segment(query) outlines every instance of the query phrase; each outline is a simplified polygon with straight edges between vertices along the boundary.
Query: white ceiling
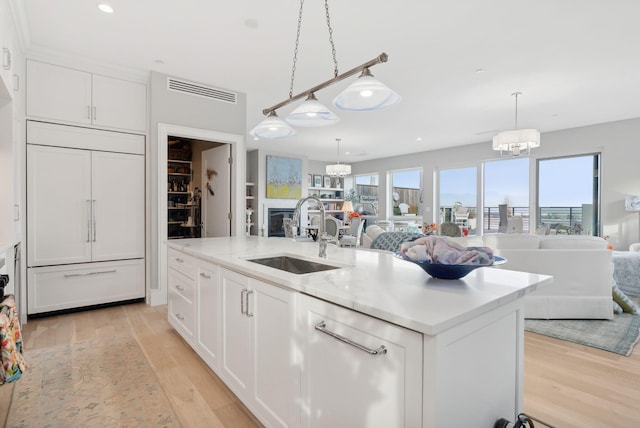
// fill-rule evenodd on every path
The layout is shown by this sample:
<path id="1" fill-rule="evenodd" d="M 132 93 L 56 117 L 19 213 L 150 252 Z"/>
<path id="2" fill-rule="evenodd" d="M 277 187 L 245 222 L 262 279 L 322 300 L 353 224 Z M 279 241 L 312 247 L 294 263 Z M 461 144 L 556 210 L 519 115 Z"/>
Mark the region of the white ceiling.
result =
<path id="1" fill-rule="evenodd" d="M 51 50 L 140 69 L 154 70 L 181 78 L 246 93 L 247 97 L 247 148 L 263 147 L 275 151 L 303 155 L 315 160 L 336 161 L 336 138 L 341 138 L 341 161 L 352 162 L 465 144 L 489 141 L 495 132 L 514 128 L 514 98 L 511 93 L 520 90 L 518 128 L 532 127 L 544 132 L 636 117 L 640 117 L 640 2 L 636 0 L 458 0 L 454 1 L 412 0 L 330 0 L 329 6 L 340 74 L 386 51 L 390 61 L 371 68 L 372 73 L 402 96 L 402 103 L 383 111 L 358 113 L 334 110 L 342 119 L 337 126 L 301 129 L 290 140 L 252 141 L 248 131 L 263 119 L 261 111 L 288 97 L 299 4 L 298 0 L 179 0 L 108 0 L 116 12 L 110 16 L 98 11 L 97 0 L 14 0 L 28 29 L 27 42 L 32 49 Z M 334 76 L 323 0 L 306 0 L 294 88 L 294 95 Z M 350 83 L 352 78 L 316 93 L 320 101 L 328 105 L 336 94 Z M 277 112 L 283 117 L 296 106 L 289 106 Z"/>

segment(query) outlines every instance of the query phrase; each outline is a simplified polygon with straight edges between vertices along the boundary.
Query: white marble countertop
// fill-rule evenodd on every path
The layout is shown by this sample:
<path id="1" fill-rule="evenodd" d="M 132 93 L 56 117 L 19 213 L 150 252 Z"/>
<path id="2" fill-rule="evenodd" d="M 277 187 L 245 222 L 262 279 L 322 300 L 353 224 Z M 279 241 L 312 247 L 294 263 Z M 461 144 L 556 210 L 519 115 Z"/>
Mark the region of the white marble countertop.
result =
<path id="1" fill-rule="evenodd" d="M 419 267 L 385 252 L 359 250 L 328 245 L 326 259 L 318 258 L 318 244 L 313 242 L 296 242 L 287 238 L 243 237 L 187 239 L 166 241 L 168 246 L 251 277 L 320 298 L 334 303 L 428 335 L 435 335 L 501 305 L 515 300 L 534 290 L 538 285 L 552 280 L 551 276 L 512 271 L 487 267 L 477 269 L 460 280 L 445 280 L 432 278 Z M 248 261 L 250 259 L 275 255 L 287 255 L 343 267 L 338 269 L 306 274 L 294 274 Z"/>

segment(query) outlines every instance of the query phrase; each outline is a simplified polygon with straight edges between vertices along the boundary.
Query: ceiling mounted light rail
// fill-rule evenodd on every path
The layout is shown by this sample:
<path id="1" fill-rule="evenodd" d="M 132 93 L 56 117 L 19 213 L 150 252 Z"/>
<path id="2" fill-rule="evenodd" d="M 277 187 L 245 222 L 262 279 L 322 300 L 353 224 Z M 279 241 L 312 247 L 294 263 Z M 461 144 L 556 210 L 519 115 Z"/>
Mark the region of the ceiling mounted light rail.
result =
<path id="1" fill-rule="evenodd" d="M 367 111 L 383 109 L 399 102 L 402 98 L 387 86 L 373 77 L 369 68 L 380 63 L 387 62 L 389 56 L 385 53 L 339 75 L 335 46 L 333 40 L 333 30 L 331 26 L 328 5 L 328 0 L 325 0 L 326 18 L 334 65 L 334 77 L 298 94 L 293 95 L 293 90 L 302 19 L 304 0 L 301 0 L 290 84 L 289 98 L 262 111 L 267 118 L 250 131 L 250 136 L 262 138 L 282 138 L 295 135 L 295 130 L 291 126 L 313 127 L 324 126 L 338 123 L 340 119 L 330 110 L 318 101 L 315 93 L 360 72 L 358 79 L 341 93 L 333 101 L 334 105 L 342 110 L 361 111 Z M 286 121 L 279 118 L 275 110 L 306 97 L 306 100 L 286 117 Z"/>
<path id="2" fill-rule="evenodd" d="M 493 150 L 499 150 L 502 157 L 505 152 L 508 156 L 518 157 L 525 149 L 528 156 L 531 148 L 536 148 L 540 146 L 540 133 L 535 129 L 517 129 L 518 111 L 518 96 L 523 94 L 520 92 L 515 92 L 511 94 L 515 97 L 515 126 L 514 130 L 500 132 L 495 136 L 493 138 Z"/>
<path id="3" fill-rule="evenodd" d="M 340 143 L 341 139 L 336 138 L 337 146 L 337 164 L 331 164 L 326 166 L 326 174 L 332 177 L 344 177 L 351 174 L 351 165 L 345 164 L 340 164 Z"/>

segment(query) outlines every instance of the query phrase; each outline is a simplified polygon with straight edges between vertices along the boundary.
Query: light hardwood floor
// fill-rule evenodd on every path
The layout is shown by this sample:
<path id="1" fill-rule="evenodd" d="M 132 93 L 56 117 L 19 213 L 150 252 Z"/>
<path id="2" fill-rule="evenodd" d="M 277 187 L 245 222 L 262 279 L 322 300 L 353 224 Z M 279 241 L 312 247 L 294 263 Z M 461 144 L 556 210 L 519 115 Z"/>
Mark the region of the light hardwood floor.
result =
<path id="1" fill-rule="evenodd" d="M 105 337 L 122 328 L 129 329 L 136 338 L 159 379 L 170 402 L 183 427 L 260 427 L 260 424 L 168 324 L 166 314 L 166 306 L 150 307 L 144 304 L 132 304 L 103 309 L 31 320 L 23 328 L 25 347 L 33 349 L 70 343 L 84 339 Z M 640 350 L 636 350 L 627 357 L 535 334 L 525 333 L 524 411 L 559 428 L 628 428 L 640 426 Z M 11 386 L 0 387 L 0 421 L 4 421 L 9 404 Z"/>

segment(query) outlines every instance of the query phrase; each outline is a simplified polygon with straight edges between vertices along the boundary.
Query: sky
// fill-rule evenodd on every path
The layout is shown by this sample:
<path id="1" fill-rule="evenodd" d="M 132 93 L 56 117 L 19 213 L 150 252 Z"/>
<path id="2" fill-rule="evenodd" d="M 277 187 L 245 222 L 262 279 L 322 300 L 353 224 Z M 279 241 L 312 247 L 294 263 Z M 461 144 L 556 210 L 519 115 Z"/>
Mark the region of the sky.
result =
<path id="1" fill-rule="evenodd" d="M 539 160 L 539 207 L 578 207 L 584 204 L 592 203 L 593 183 L 593 155 Z M 484 163 L 484 207 L 494 207 L 506 203 L 513 207 L 529 207 L 529 157 L 496 160 Z M 452 206 L 457 202 L 461 202 L 463 206 L 475 207 L 477 203 L 477 171 L 475 167 L 440 170 L 440 206 Z M 393 183 L 394 187 L 420 188 L 421 178 L 421 169 L 393 172 Z M 356 183 L 369 184 L 369 176 L 356 178 Z"/>
<path id="2" fill-rule="evenodd" d="M 543 207 L 573 207 L 580 206 L 584 203 L 592 203 L 593 183 L 593 156 L 574 157 L 543 160 L 539 161 L 539 205 Z M 484 205 L 488 207 L 496 207 L 500 204 L 507 203 L 513 207 L 529 207 L 529 158 L 519 158 L 485 162 L 484 180 L 485 184 Z M 440 205 L 451 206 L 457 202 L 461 202 L 463 206 L 476 206 L 477 173 L 475 167 L 455 169 L 440 171 Z"/>

